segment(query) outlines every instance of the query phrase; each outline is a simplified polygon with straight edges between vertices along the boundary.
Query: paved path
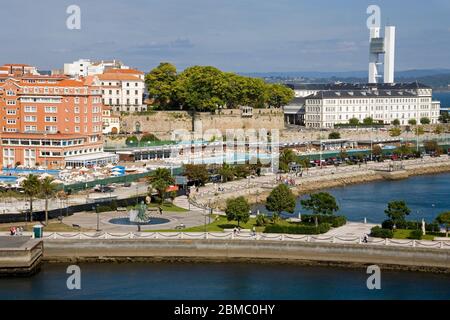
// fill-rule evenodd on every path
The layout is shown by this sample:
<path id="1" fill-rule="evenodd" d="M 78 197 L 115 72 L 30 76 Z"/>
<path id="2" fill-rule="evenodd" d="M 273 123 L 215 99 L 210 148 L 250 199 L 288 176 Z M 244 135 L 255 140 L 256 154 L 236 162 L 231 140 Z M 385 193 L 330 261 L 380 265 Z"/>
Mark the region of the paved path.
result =
<path id="1" fill-rule="evenodd" d="M 364 235 L 368 235 L 371 233 L 371 229 L 377 225 L 375 224 L 370 224 L 358 223 L 350 222 L 345 225 L 337 228 L 335 228 L 324 234 L 324 236 L 353 237 L 363 237 Z"/>

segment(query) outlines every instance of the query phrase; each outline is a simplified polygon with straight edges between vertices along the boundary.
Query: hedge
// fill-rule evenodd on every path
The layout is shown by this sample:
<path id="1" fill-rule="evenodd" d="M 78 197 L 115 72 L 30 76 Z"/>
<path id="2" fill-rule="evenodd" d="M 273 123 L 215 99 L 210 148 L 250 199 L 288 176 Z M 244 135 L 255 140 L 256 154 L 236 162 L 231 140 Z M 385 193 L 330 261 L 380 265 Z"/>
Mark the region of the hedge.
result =
<path id="1" fill-rule="evenodd" d="M 346 224 L 347 220 L 345 216 L 324 215 L 302 215 L 302 221 L 305 221 L 314 222 L 316 217 L 318 218 L 318 222 L 319 224 L 323 223 L 327 223 L 331 225 L 334 229 L 335 228 L 342 226 Z"/>
<path id="2" fill-rule="evenodd" d="M 397 229 L 416 230 L 421 230 L 422 226 L 422 222 L 420 221 L 406 221 L 395 224 Z M 440 230 L 439 224 L 435 222 L 431 223 L 425 223 L 425 227 L 426 231 L 431 232 L 439 232 Z M 392 230 L 393 228 L 393 224 L 392 220 L 384 220 L 382 224 L 382 228 L 384 229 L 388 229 Z"/>
<path id="3" fill-rule="evenodd" d="M 389 239 L 393 238 L 394 234 L 392 230 L 388 229 L 384 229 L 378 226 L 377 226 L 373 228 L 372 227 L 370 236 L 372 237 L 381 238 L 389 238 Z"/>
<path id="4" fill-rule="evenodd" d="M 295 234 L 301 234 L 310 235 L 321 234 L 325 233 L 329 231 L 331 227 L 331 225 L 327 223 L 323 223 L 318 225 L 318 227 L 314 226 L 304 225 L 297 224 L 299 225 L 290 224 L 292 225 L 276 225 L 278 224 L 270 225 L 265 227 L 264 233 L 272 233 Z"/>

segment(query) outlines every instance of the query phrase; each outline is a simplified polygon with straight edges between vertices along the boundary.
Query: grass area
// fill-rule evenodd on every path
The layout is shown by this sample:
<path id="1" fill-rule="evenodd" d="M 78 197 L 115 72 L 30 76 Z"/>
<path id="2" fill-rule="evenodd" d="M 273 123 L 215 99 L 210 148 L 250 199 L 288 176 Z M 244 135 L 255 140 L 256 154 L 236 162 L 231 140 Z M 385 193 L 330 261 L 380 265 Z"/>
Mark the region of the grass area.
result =
<path id="1" fill-rule="evenodd" d="M 151 203 L 147 205 L 147 206 L 151 208 L 156 208 L 160 206 L 161 206 L 162 210 L 168 212 L 188 212 L 188 210 L 177 206 L 173 204 L 169 203 L 165 203 L 162 205 L 160 205 L 156 203 Z M 130 210 L 134 208 L 136 206 L 128 206 L 127 209 Z"/>
<path id="2" fill-rule="evenodd" d="M 398 229 L 394 231 L 394 238 L 397 239 L 410 239 L 411 234 L 412 230 Z M 433 240 L 435 236 L 426 234 L 421 238 L 424 240 Z"/>
<path id="3" fill-rule="evenodd" d="M 211 215 L 211 223 L 206 225 L 206 232 L 221 232 L 225 229 L 232 229 L 238 226 L 237 221 L 228 221 L 225 216 Z M 243 229 L 251 229 L 255 227 L 257 232 L 261 232 L 265 229 L 262 227 L 256 226 L 256 219 L 252 218 L 246 223 L 240 223 L 240 227 Z M 204 225 L 183 229 L 178 231 L 189 232 L 205 232 L 205 226 Z M 149 232 L 172 232 L 175 230 L 153 230 Z M 207 217 L 207 222 L 209 222 L 208 219 Z"/>
<path id="4" fill-rule="evenodd" d="M 60 222 L 57 220 L 51 220 L 48 225 L 43 228 L 44 232 L 84 232 L 93 231 L 93 230 L 81 228 L 75 228 Z M 34 225 L 39 225 L 41 222 L 23 222 L 19 223 L 0 224 L 0 231 L 9 231 L 10 227 L 14 226 L 17 227 L 23 227 L 25 231 L 32 231 Z"/>

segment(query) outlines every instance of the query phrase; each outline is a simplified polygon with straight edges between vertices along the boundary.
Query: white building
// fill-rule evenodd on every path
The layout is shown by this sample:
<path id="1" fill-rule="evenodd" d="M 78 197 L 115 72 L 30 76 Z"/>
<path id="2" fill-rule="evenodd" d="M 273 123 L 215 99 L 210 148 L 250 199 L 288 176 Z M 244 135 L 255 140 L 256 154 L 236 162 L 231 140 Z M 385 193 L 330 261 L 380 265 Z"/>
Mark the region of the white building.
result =
<path id="1" fill-rule="evenodd" d="M 102 90 L 103 105 L 111 107 L 113 111 L 122 112 L 136 112 L 145 111 L 147 107 L 143 103 L 144 87 L 145 89 L 144 78 L 144 74 L 143 72 L 131 69 L 124 70 L 120 69 L 109 69 L 102 74 L 95 76 L 99 79 Z"/>
<path id="2" fill-rule="evenodd" d="M 419 123 L 421 118 L 429 118 L 432 124 L 438 123 L 440 103 L 432 100 L 432 88 L 418 83 L 411 83 L 409 84 L 385 84 L 351 85 L 357 90 L 327 90 L 319 91 L 305 98 L 305 126 L 311 128 L 332 128 L 337 124 L 348 124 L 350 119 L 357 118 L 361 122 L 366 118 L 371 118 L 376 122 L 380 122 L 384 124 L 391 124 L 395 119 L 399 120 L 401 125 L 408 125 L 409 120 L 414 119 Z"/>
<path id="3" fill-rule="evenodd" d="M 92 75 L 98 75 L 103 73 L 109 69 L 129 69 L 128 66 L 123 65 L 123 63 L 117 60 L 110 60 L 92 61 L 89 59 L 80 59 L 71 63 L 64 63 L 64 74 L 73 77 L 86 77 Z"/>
<path id="4" fill-rule="evenodd" d="M 120 117 L 118 116 L 113 115 L 111 111 L 111 107 L 107 106 L 104 106 L 102 111 L 103 130 L 103 134 L 118 134 L 120 131 Z"/>

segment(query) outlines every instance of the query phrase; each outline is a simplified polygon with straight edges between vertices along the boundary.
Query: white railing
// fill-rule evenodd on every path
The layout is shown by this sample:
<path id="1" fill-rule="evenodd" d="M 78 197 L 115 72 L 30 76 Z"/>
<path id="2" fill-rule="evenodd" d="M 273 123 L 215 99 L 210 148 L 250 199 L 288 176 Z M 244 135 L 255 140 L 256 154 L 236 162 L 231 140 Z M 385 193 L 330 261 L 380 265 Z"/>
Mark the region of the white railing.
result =
<path id="1" fill-rule="evenodd" d="M 274 241 L 297 242 L 320 243 L 347 244 L 374 245 L 407 247 L 420 248 L 428 248 L 445 249 L 450 250 L 450 239 L 446 241 L 407 240 L 391 239 L 369 238 L 367 243 L 364 243 L 362 237 L 351 237 L 329 236 L 282 234 L 271 234 L 259 233 L 255 234 L 247 232 L 236 233 L 232 232 L 145 232 L 137 233 L 133 232 L 125 233 L 111 233 L 107 232 L 87 233 L 71 233 L 55 232 L 44 234 L 44 239 L 55 240 L 86 239 L 108 239 L 112 240 L 129 239 L 133 239 L 178 240 L 182 239 L 187 240 L 204 239 L 217 240 L 231 240 Z"/>

